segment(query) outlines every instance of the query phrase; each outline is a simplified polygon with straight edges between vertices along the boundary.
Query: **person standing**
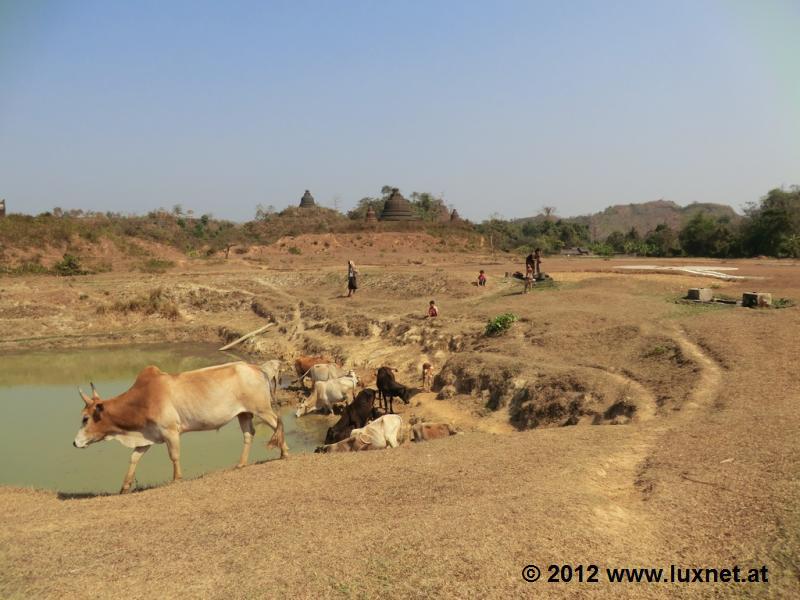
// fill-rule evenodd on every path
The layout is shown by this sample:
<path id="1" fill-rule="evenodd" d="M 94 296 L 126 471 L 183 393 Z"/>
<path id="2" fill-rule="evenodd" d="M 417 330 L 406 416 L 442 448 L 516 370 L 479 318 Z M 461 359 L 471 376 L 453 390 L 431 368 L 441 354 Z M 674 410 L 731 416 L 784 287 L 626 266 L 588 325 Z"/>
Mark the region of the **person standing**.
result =
<path id="1" fill-rule="evenodd" d="M 530 253 L 526 258 L 525 264 L 526 266 L 526 272 L 528 267 L 531 267 L 532 270 L 535 270 L 534 264 L 535 264 L 534 258 L 534 254 Z"/>
<path id="2" fill-rule="evenodd" d="M 526 272 L 524 282 L 524 288 L 523 293 L 528 293 L 532 287 L 534 283 L 533 266 L 531 263 L 526 263 Z"/>
<path id="3" fill-rule="evenodd" d="M 358 271 L 355 265 L 352 260 L 348 260 L 348 293 L 347 297 L 350 297 L 355 294 L 356 290 L 358 289 L 357 281 L 357 277 Z"/>
<path id="4" fill-rule="evenodd" d="M 479 272 L 478 281 L 478 285 L 481 286 L 485 286 L 486 284 L 487 279 L 484 270 L 480 270 Z"/>

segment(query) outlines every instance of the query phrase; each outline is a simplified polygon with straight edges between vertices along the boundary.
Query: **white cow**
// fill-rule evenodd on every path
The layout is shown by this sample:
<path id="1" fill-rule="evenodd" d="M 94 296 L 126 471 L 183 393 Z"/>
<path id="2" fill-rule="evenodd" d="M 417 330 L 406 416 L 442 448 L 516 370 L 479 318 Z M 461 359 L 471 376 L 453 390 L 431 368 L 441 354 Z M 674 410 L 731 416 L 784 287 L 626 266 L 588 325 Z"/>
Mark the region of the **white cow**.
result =
<path id="1" fill-rule="evenodd" d="M 371 422 L 363 428 L 353 429 L 350 437 L 355 438 L 362 444 L 368 444 L 371 449 L 381 449 L 387 446 L 394 448 L 399 446 L 397 438 L 402 426 L 402 419 L 399 415 L 391 414 L 386 414 Z"/>
<path id="2" fill-rule="evenodd" d="M 352 369 L 346 376 L 324 381 L 319 381 L 315 383 L 311 395 L 302 402 L 301 406 L 297 409 L 296 414 L 298 418 L 313 411 L 325 408 L 332 412 L 332 405 L 339 402 L 346 401 L 348 396 L 353 400 L 355 387 L 358 383 L 358 378 Z"/>
<path id="3" fill-rule="evenodd" d="M 273 400 L 277 398 L 277 389 L 281 375 L 281 361 L 274 359 L 265 362 L 260 365 L 260 369 L 268 379 Z"/>
<path id="4" fill-rule="evenodd" d="M 345 377 L 350 373 L 338 365 L 331 363 L 313 365 L 308 371 L 306 375 L 312 379 L 312 388 L 317 382 L 324 381 L 328 381 L 342 377 Z"/>

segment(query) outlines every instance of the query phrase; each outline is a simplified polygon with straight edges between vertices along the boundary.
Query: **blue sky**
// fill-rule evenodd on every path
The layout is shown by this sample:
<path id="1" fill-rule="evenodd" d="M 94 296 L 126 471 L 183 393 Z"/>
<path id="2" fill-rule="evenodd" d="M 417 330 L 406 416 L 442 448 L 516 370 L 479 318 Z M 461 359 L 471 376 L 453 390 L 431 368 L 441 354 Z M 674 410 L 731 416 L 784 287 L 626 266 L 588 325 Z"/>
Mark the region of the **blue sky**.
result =
<path id="1" fill-rule="evenodd" d="M 534 214 L 546 204 L 565 216 L 597 211 L 609 205 L 666 198 L 684 204 L 694 201 L 723 202 L 738 208 L 774 187 L 800 183 L 800 2 L 790 0 L 542 2 L 156 2 L 0 0 L 0 193 L 12 211 L 36 213 L 56 207 L 137 212 L 176 205 L 234 220 L 252 219 L 257 203 L 282 208 L 296 203 L 307 187 L 322 205 L 350 208 L 363 196 L 376 195 L 384 184 L 442 195 L 466 217 L 480 221 L 494 212 L 508 218 Z"/>

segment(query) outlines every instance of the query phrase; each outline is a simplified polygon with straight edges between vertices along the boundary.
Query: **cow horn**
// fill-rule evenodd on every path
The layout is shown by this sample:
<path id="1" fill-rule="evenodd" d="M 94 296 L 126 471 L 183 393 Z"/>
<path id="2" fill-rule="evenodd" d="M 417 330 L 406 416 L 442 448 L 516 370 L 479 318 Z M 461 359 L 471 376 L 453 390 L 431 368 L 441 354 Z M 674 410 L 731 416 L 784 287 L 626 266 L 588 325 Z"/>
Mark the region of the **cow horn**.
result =
<path id="1" fill-rule="evenodd" d="M 92 381 L 90 384 L 92 391 L 92 399 L 95 400 L 100 400 L 99 394 L 98 393 Z"/>
<path id="2" fill-rule="evenodd" d="M 87 406 L 88 406 L 92 404 L 92 400 L 82 391 L 80 387 L 78 387 L 78 390 L 81 397 Z"/>

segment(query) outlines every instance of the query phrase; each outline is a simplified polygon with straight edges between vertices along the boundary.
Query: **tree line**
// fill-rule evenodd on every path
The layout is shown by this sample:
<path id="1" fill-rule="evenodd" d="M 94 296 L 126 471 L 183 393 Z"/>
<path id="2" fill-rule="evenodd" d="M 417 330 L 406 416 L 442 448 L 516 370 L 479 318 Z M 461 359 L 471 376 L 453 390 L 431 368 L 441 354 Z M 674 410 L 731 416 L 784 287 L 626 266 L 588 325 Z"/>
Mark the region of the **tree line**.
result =
<path id="1" fill-rule="evenodd" d="M 715 216 L 703 211 L 697 212 L 677 230 L 664 223 L 643 234 L 633 227 L 627 231 L 614 231 L 603 239 L 593 238 L 589 225 L 581 218 L 559 219 L 553 207 L 545 207 L 536 218 L 521 220 L 508 220 L 494 216 L 477 225 L 463 220 L 456 228 L 444 222 L 451 209 L 442 198 L 429 193 L 413 192 L 407 199 L 420 221 L 379 225 L 380 231 L 422 229 L 435 235 L 480 234 L 493 249 L 528 252 L 537 247 L 548 253 L 556 253 L 566 248 L 581 247 L 600 255 L 624 254 L 659 257 L 682 256 L 734 257 L 767 256 L 800 258 L 800 185 L 785 189 L 772 189 L 761 199 L 748 205 L 743 217 Z M 383 186 L 380 196 L 363 198 L 347 214 L 325 207 L 303 209 L 293 206 L 278 212 L 272 207 L 258 207 L 255 219 L 242 224 L 216 219 L 208 214 L 197 216 L 176 204 L 171 211 L 160 209 L 141 216 L 56 209 L 36 216 L 11 214 L 0 220 L 0 260 L 5 246 L 27 246 L 58 242 L 68 243 L 77 236 L 94 243 L 103 236 L 124 247 L 126 238 L 141 238 L 174 246 L 190 254 L 228 252 L 236 246 L 271 243 L 280 237 L 312 233 L 344 233 L 364 230 L 367 210 L 372 207 L 379 216 L 393 187 Z"/>
<path id="2" fill-rule="evenodd" d="M 556 253 L 566 248 L 581 247 L 600 255 L 622 254 L 659 257 L 700 256 L 721 258 L 765 256 L 800 258 L 800 186 L 793 186 L 788 189 L 774 188 L 758 201 L 748 204 L 743 217 L 734 220 L 727 216 L 715 217 L 706 212 L 697 212 L 678 230 L 664 223 L 643 234 L 633 227 L 627 231 L 614 231 L 604 239 L 592 239 L 589 225 L 578 220 L 556 218 L 551 207 L 532 220 L 514 221 L 491 218 L 476 226 L 479 232 L 490 239 L 494 248 L 510 251 L 514 250 L 527 251 L 537 247 L 548 253 Z"/>

